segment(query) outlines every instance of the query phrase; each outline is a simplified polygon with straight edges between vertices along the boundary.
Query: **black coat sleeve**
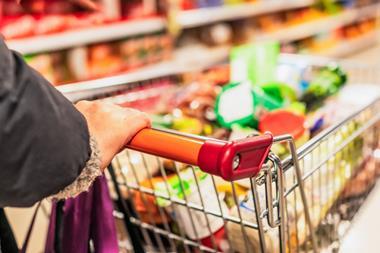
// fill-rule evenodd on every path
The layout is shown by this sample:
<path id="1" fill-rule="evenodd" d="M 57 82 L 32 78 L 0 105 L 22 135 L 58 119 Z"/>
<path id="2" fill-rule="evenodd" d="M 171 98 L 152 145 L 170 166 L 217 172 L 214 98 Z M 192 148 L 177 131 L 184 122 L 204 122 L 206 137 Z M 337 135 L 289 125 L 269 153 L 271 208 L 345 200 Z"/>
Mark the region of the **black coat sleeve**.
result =
<path id="1" fill-rule="evenodd" d="M 21 56 L 7 48 L 4 42 L 0 38 L 0 206 L 13 206 L 18 207 L 29 206 L 40 200 L 61 190 L 72 182 L 78 177 L 90 156 L 89 136 L 87 124 L 82 114 L 58 91 L 34 70 L 26 65 Z"/>

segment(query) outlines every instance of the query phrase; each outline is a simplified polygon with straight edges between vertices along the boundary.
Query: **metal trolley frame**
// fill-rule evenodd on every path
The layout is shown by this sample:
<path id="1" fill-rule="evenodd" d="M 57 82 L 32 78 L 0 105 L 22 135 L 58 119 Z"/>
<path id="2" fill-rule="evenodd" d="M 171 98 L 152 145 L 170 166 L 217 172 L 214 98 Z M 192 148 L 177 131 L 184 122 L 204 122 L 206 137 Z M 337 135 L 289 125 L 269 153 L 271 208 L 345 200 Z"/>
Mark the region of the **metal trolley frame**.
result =
<path id="1" fill-rule="evenodd" d="M 267 134 L 260 136 L 250 136 L 243 140 L 231 142 L 215 140 L 197 136 L 151 129 L 140 132 L 131 142 L 128 148 L 115 158 L 109 170 L 110 188 L 116 200 L 115 216 L 123 220 L 135 252 L 333 252 L 339 248 L 339 239 L 346 230 L 352 217 L 376 181 L 378 165 L 373 157 L 379 149 L 380 131 L 380 97 L 339 123 L 326 129 L 297 149 L 294 140 L 290 135 L 274 136 Z M 349 73 L 350 83 L 380 83 L 378 68 L 341 61 L 342 68 Z M 359 196 L 344 197 L 342 193 L 347 185 L 360 171 L 365 163 L 372 163 L 374 168 L 367 173 L 373 173 L 372 180 Z M 271 146 L 280 143 L 287 145 L 290 155 L 286 159 L 281 159 L 271 151 Z M 295 58 L 316 65 L 324 65 L 331 61 L 327 59 L 298 56 L 282 56 Z M 221 181 L 226 188 L 233 202 L 233 211 L 225 208 L 221 195 L 227 195 L 218 186 Z M 241 186 L 235 182 L 242 182 L 249 191 L 244 197 L 239 193 Z M 176 193 L 169 180 L 176 181 Z M 165 166 L 168 162 L 171 169 L 170 176 Z M 223 240 L 217 235 L 222 230 Z M 158 182 L 156 175 L 163 179 Z M 186 182 L 193 181 L 191 186 Z"/>

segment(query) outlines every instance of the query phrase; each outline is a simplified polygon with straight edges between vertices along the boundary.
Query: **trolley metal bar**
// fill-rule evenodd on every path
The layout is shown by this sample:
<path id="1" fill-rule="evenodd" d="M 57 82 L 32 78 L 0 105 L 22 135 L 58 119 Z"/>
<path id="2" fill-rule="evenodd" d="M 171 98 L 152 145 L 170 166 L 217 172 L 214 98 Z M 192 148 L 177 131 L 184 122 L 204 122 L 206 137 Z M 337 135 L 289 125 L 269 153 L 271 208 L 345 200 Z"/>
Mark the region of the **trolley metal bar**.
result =
<path id="1" fill-rule="evenodd" d="M 230 244 L 229 252 L 319 252 L 335 243 L 337 238 L 337 218 L 340 202 L 335 201 L 349 178 L 354 175 L 367 152 L 375 150 L 380 143 L 376 139 L 379 133 L 374 130 L 380 119 L 380 97 L 360 109 L 356 110 L 343 120 L 329 127 L 297 149 L 291 135 L 273 136 L 267 134 L 234 141 L 226 141 L 160 129 L 144 129 L 133 138 L 126 148 L 132 149 L 155 156 L 158 166 L 151 164 L 149 157 L 141 154 L 142 158 L 131 163 L 131 154 L 135 151 L 129 151 L 120 159 L 125 159 L 125 169 L 120 163 L 116 167 L 121 174 L 122 182 L 114 182 L 116 188 L 122 187 L 128 191 L 125 195 L 118 197 L 125 201 L 131 201 L 140 207 L 129 219 L 133 225 L 138 228 L 148 250 L 183 250 L 187 253 L 194 251 L 199 252 L 216 252 L 225 251 L 220 248 L 218 236 L 223 237 L 224 242 Z M 282 160 L 270 151 L 272 143 L 286 144 L 291 155 Z M 225 189 L 218 188 L 215 175 L 228 181 L 225 195 L 232 209 L 228 212 L 220 194 Z M 316 59 L 296 56 L 309 65 L 324 66 L 331 62 L 327 59 Z M 360 65 L 356 75 L 370 79 L 377 71 L 367 72 L 365 66 Z M 327 229 L 328 237 L 316 240 L 317 231 Z M 246 179 L 242 184 L 245 188 L 240 190 L 235 180 Z M 165 160 L 160 157 L 176 161 L 166 168 Z M 195 166 L 206 173 L 197 174 Z M 154 216 L 163 218 L 158 221 L 148 216 Z M 218 219 L 218 226 L 212 223 Z M 355 159 L 350 160 L 351 152 Z M 213 205 L 209 206 L 210 201 L 214 201 Z"/>
<path id="2" fill-rule="evenodd" d="M 161 198 L 170 201 L 173 203 L 184 206 L 188 206 L 189 208 L 194 210 L 197 211 L 205 212 L 206 214 L 216 216 L 214 217 L 222 218 L 235 223 L 240 223 L 240 220 L 235 217 L 230 215 L 224 214 L 207 209 L 206 209 L 200 205 L 198 205 L 193 203 L 189 203 L 184 200 L 176 198 L 176 199 L 164 195 L 157 192 L 153 194 L 154 190 L 145 187 L 141 187 L 139 188 L 136 186 L 126 185 L 130 188 L 134 190 L 140 191 L 141 193 L 148 194 L 154 196 L 154 195 L 158 198 Z M 258 229 L 258 225 L 251 222 L 245 221 L 243 221 L 244 225 L 251 228 Z M 266 216 L 268 212 L 267 210 L 263 210 L 263 211 L 260 216 L 262 218 Z M 275 208 L 278 204 L 277 201 L 273 201 L 273 205 Z M 123 186 L 125 184 L 122 184 L 118 183 L 118 184 Z"/>
<path id="3" fill-rule="evenodd" d="M 298 159 L 302 159 L 303 158 L 315 148 L 320 142 L 328 137 L 340 128 L 353 119 L 369 108 L 373 107 L 376 103 L 380 103 L 380 96 L 379 98 L 373 101 L 366 106 L 358 110 L 354 113 L 349 116 L 345 119 L 338 123 L 326 129 L 316 136 L 310 140 L 304 145 L 298 149 L 297 154 Z M 292 163 L 292 158 L 288 156 L 282 163 L 285 171 L 289 169 L 293 164 Z"/>
<path id="4" fill-rule="evenodd" d="M 172 233 L 168 233 L 168 232 L 162 229 L 156 227 L 148 223 L 144 222 L 141 221 L 135 218 L 131 217 L 130 219 L 133 224 L 140 226 L 157 233 L 159 234 L 175 240 L 180 241 L 190 246 L 191 246 L 210 252 L 219 252 L 207 247 L 202 245 L 200 247 L 199 244 L 194 242 L 194 241 L 178 236 Z"/>
<path id="5" fill-rule="evenodd" d="M 356 138 L 362 134 L 366 130 L 374 125 L 379 121 L 380 121 L 380 112 L 378 113 L 377 113 L 375 117 L 370 120 L 364 125 L 357 130 L 352 134 L 344 141 L 332 152 L 326 156 L 326 158 L 321 161 L 310 171 L 303 176 L 302 179 L 304 181 L 316 172 L 323 165 L 329 160 L 333 157 L 351 142 Z M 285 196 L 289 195 L 291 192 L 299 186 L 298 182 L 286 191 Z"/>

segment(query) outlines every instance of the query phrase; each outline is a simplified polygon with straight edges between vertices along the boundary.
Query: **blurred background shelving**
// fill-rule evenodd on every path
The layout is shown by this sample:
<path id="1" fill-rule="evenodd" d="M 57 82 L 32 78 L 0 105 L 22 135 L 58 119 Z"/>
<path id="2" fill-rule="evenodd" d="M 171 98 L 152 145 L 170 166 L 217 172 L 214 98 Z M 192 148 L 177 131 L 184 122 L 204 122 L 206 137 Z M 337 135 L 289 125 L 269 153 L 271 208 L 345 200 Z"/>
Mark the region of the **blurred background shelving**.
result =
<path id="1" fill-rule="evenodd" d="M 132 20 L 122 21 L 104 25 L 69 30 L 47 35 L 40 35 L 33 37 L 10 39 L 7 46 L 24 54 L 37 53 L 62 49 L 89 44 L 120 39 L 130 36 L 152 33 L 161 31 L 166 28 L 165 18 L 161 17 L 152 17 L 142 20 Z M 191 28 L 218 22 L 234 20 L 272 12 L 309 6 L 315 2 L 310 0 L 296 0 L 292 1 L 280 0 L 270 0 L 268 1 L 261 1 L 257 3 L 242 3 L 230 6 L 221 6 L 182 11 L 176 14 L 176 21 L 181 28 Z"/>
<path id="2" fill-rule="evenodd" d="M 194 80 L 205 79 L 213 83 L 226 83 L 229 79 L 229 70 L 228 61 L 231 48 L 242 44 L 269 41 L 280 41 L 282 53 L 297 53 L 336 58 L 355 58 L 368 63 L 379 64 L 379 34 L 380 1 L 372 0 L 176 0 L 95 0 L 103 7 L 99 12 L 93 13 L 77 7 L 67 0 L 23 0 L 24 8 L 19 7 L 14 0 L 0 1 L 0 33 L 5 37 L 8 47 L 21 53 L 29 64 L 43 75 L 73 102 L 91 96 L 97 98 L 109 93 L 113 95 L 111 99 L 127 106 L 133 103 L 124 92 L 131 89 L 134 96 L 143 94 L 146 100 L 165 91 L 169 85 L 177 86 Z M 10 210 L 16 218 L 12 220 L 18 241 L 25 237 L 25 223 L 30 220 L 19 210 Z M 32 234 L 31 248 L 41 250 L 42 233 Z M 145 85 L 153 89 L 143 89 Z M 45 222 L 44 217 L 38 217 Z"/>
<path id="3" fill-rule="evenodd" d="M 175 2 L 162 0 L 152 1 L 134 1 L 132 5 L 129 1 L 111 0 L 98 0 L 104 6 L 99 13 L 93 14 L 71 6 L 63 1 L 55 1 L 56 7 L 43 6 L 33 12 L 23 13 L 8 7 L 14 7 L 10 1 L 2 1 L 3 11 L 0 28 L 5 37 L 9 47 L 25 55 L 26 60 L 46 77 L 62 91 L 68 94 L 81 94 L 118 85 L 206 69 L 228 59 L 229 51 L 232 46 L 244 43 L 276 40 L 281 42 L 283 53 L 303 53 L 334 57 L 344 57 L 378 44 L 378 23 L 380 4 L 376 1 L 329 1 L 307 0 L 263 0 L 251 1 L 229 0 L 184 0 Z"/>

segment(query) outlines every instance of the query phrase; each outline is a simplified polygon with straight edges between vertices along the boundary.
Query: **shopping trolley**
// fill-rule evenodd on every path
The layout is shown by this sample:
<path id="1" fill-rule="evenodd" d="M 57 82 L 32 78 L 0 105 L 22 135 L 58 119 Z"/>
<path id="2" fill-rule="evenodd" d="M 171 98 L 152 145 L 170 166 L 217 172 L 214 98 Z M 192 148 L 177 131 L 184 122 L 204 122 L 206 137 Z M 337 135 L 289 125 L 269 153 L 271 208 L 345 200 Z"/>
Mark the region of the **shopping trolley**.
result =
<path id="1" fill-rule="evenodd" d="M 380 98 L 352 113 L 351 116 L 321 132 L 301 147 L 297 148 L 291 135 L 273 136 L 268 133 L 234 141 L 225 141 L 164 130 L 144 129 L 133 138 L 126 150 L 115 157 L 108 171 L 109 184 L 115 203 L 115 216 L 119 224 L 124 230 L 119 239 L 125 251 L 147 252 L 333 252 L 339 248 L 339 240 L 348 228 L 351 219 L 375 183 L 379 168 L 376 159 L 379 155 Z M 351 82 L 380 83 L 377 69 L 348 62 L 341 62 L 343 69 L 348 72 Z M 347 187 L 353 187 L 356 178 L 363 170 L 369 178 L 361 191 L 352 193 Z M 282 159 L 270 150 L 277 143 L 288 146 L 289 156 Z M 291 57 L 317 65 L 325 65 L 330 60 L 297 56 L 282 56 Z"/>

